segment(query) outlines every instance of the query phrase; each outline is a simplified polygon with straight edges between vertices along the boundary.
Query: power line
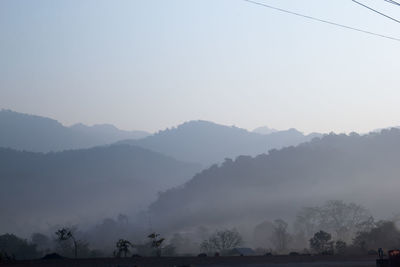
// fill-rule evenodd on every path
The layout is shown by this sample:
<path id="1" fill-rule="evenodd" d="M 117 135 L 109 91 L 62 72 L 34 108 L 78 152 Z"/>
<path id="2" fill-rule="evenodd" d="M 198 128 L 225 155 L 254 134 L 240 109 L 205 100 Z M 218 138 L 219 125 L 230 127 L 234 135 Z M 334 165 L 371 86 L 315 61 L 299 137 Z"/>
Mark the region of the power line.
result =
<path id="1" fill-rule="evenodd" d="M 346 29 L 355 31 L 363 33 L 380 37 L 400 42 L 400 38 L 398 38 L 373 32 L 353 27 L 338 23 L 321 19 L 314 17 L 298 13 L 284 9 L 272 6 L 259 2 L 251 0 L 243 0 L 243 1 L 256 5 L 271 9 L 285 13 L 308 19 L 311 20 L 316 21 L 327 24 L 339 27 Z"/>
<path id="2" fill-rule="evenodd" d="M 383 0 L 390 3 L 396 5 L 400 6 L 400 3 L 393 0 Z"/>
<path id="3" fill-rule="evenodd" d="M 400 23 L 400 21 L 383 13 L 376 10 L 366 5 L 355 0 L 353 0 L 351 1 L 366 8 L 376 13 L 392 20 L 398 23 Z"/>

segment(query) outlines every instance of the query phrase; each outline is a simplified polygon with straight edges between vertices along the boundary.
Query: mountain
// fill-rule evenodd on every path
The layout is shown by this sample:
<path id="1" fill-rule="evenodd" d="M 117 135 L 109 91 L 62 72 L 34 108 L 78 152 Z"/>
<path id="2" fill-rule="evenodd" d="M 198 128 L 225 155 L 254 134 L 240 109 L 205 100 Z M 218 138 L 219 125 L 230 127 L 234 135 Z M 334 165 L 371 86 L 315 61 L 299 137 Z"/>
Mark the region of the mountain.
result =
<path id="1" fill-rule="evenodd" d="M 267 126 L 262 126 L 257 128 L 252 131 L 253 133 L 264 134 L 264 135 L 273 133 L 278 131 L 278 130 L 271 128 L 270 128 Z"/>
<path id="2" fill-rule="evenodd" d="M 31 226 L 40 226 L 62 224 L 69 222 L 75 223 L 95 220 L 120 213 L 135 213 L 147 208 L 148 204 L 156 199 L 157 192 L 182 184 L 200 170 L 200 165 L 181 162 L 169 157 L 138 147 L 123 145 L 113 145 L 88 149 L 74 150 L 52 153 L 39 153 L 19 151 L 10 149 L 0 148 L 0 207 L 1 215 L 0 226 L 1 232 L 10 232 L 19 233 L 31 230 Z"/>
<path id="3" fill-rule="evenodd" d="M 41 152 L 60 151 L 70 149 L 86 148 L 113 143 L 124 139 L 131 138 L 133 139 L 145 137 L 148 133 L 141 131 L 123 131 L 118 129 L 111 125 L 97 125 L 89 127 L 82 124 L 77 124 L 67 128 L 57 121 L 52 119 L 33 115 L 24 114 L 7 110 L 0 110 L 0 147 L 37 152 Z"/>
<path id="4" fill-rule="evenodd" d="M 225 126 L 206 121 L 192 121 L 179 125 L 178 127 L 161 131 L 155 134 L 139 140 L 128 140 L 122 141 L 119 143 L 131 144 L 149 149 L 167 155 L 169 155 L 177 159 L 192 162 L 197 162 L 202 164 L 208 166 L 214 163 L 221 162 L 226 158 L 234 158 L 240 155 L 251 155 L 253 156 L 264 153 L 273 148 L 281 148 L 287 146 L 296 145 L 300 143 L 309 141 L 319 135 L 305 135 L 294 129 L 276 132 L 266 135 L 253 133 L 241 128 Z"/>
<path id="5" fill-rule="evenodd" d="M 129 131 L 121 130 L 110 124 L 100 124 L 89 126 L 80 123 L 67 127 L 75 133 L 89 136 L 97 141 L 99 145 L 104 144 L 110 144 L 116 142 L 116 140 L 122 140 L 131 138 L 134 139 L 138 139 L 143 138 L 150 135 L 150 134 L 144 131 Z"/>
<path id="6" fill-rule="evenodd" d="M 278 218 L 292 219 L 300 208 L 320 204 L 328 200 L 336 199 L 358 203 L 367 207 L 379 218 L 387 218 L 400 211 L 398 206 L 400 201 L 398 190 L 400 183 L 400 129 L 390 129 L 379 133 L 340 135 L 330 134 L 299 145 L 278 150 L 272 150 L 268 153 L 254 157 L 240 156 L 234 160 L 227 160 L 220 165 L 214 165 L 198 174 L 182 186 L 171 189 L 159 195 L 159 199 L 150 206 L 149 212 L 156 222 L 160 223 L 154 227 L 173 230 L 208 225 L 241 225 L 245 222 L 257 223 Z"/>

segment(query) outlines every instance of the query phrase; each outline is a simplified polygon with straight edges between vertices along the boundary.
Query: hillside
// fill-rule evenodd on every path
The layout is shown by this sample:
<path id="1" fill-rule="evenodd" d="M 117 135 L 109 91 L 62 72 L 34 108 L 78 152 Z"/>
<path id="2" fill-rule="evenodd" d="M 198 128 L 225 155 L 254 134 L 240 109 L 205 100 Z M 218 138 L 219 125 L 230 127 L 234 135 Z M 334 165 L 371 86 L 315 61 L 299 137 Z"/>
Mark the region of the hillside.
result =
<path id="1" fill-rule="evenodd" d="M 173 229 L 206 225 L 239 225 L 244 221 L 254 223 L 279 218 L 292 219 L 301 207 L 318 204 L 330 199 L 337 199 L 359 203 L 369 208 L 376 217 L 387 218 L 400 211 L 398 205 L 400 198 L 398 193 L 400 169 L 400 129 L 392 129 L 361 136 L 356 134 L 346 135 L 331 134 L 296 147 L 290 147 L 279 150 L 273 150 L 266 154 L 255 157 L 241 156 L 233 160 L 227 160 L 221 165 L 215 165 L 197 175 L 183 186 L 166 191 L 150 206 L 150 211 L 155 221 L 160 222 L 159 227 L 165 229 Z M 381 194 L 376 192 L 386 192 Z"/>
<path id="2" fill-rule="evenodd" d="M 33 115 L 24 114 L 7 110 L 0 110 L 0 147 L 37 152 L 41 152 L 60 151 L 68 149 L 73 149 L 86 148 L 113 143 L 124 139 L 131 138 L 135 139 L 145 137 L 148 133 L 141 131 L 126 131 L 120 130 L 111 125 L 104 125 L 86 126 L 82 124 L 74 125 L 70 127 L 66 127 L 57 121 L 52 119 Z"/>
<path id="3" fill-rule="evenodd" d="M 244 129 L 220 125 L 206 121 L 191 121 L 174 128 L 165 130 L 139 140 L 127 140 L 120 142 L 139 146 L 168 155 L 180 160 L 200 163 L 204 166 L 208 166 L 214 163 L 221 162 L 226 158 L 234 158 L 240 155 L 249 155 L 253 156 L 264 153 L 271 149 L 294 145 L 311 140 L 313 138 L 321 135 L 315 134 L 309 135 L 305 135 L 294 129 L 276 132 L 266 135 L 250 132 Z"/>
<path id="4" fill-rule="evenodd" d="M 28 231 L 32 225 L 39 227 L 69 222 L 73 223 L 97 220 L 109 216 L 115 216 L 121 212 L 133 214 L 146 208 L 150 202 L 155 200 L 157 192 L 180 184 L 186 181 L 201 169 L 198 165 L 180 162 L 174 159 L 139 147 L 118 145 L 44 154 L 43 153 L 21 152 L 9 149 L 0 148 L 0 205 L 1 215 L 0 226 L 1 232 L 10 232 L 19 233 Z"/>

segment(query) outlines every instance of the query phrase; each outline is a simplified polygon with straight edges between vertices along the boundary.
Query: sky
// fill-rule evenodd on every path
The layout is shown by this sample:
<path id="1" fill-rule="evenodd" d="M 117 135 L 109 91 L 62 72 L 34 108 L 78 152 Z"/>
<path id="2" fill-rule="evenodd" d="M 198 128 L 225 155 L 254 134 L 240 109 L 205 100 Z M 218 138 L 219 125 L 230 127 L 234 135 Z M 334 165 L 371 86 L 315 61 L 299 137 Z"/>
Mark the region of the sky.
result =
<path id="1" fill-rule="evenodd" d="M 200 119 L 250 129 L 265 125 L 278 129 L 296 128 L 305 132 L 366 132 L 373 129 L 400 125 L 400 87 L 400 42 L 369 35 L 308 20 L 252 4 L 242 0 L 58 0 L 1 0 L 0 8 L 0 108 L 54 118 L 66 125 L 82 122 L 86 124 L 111 123 L 122 129 L 154 131 L 177 125 L 186 121 Z M 378 33 L 400 38 L 400 24 L 360 6 L 349 0 L 260 0 L 259 2 Z M 381 0 L 364 0 L 362 2 L 400 20 L 400 7 Z"/>

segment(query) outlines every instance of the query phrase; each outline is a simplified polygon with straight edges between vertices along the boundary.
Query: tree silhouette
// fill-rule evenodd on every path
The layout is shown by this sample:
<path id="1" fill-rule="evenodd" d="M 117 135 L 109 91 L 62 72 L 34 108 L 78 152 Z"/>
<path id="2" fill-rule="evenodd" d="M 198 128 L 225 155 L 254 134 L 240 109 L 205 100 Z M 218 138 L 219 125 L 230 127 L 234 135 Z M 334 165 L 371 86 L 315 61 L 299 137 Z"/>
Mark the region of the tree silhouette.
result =
<path id="1" fill-rule="evenodd" d="M 161 248 L 162 244 L 165 240 L 165 239 L 160 237 L 160 234 L 158 234 L 155 232 L 154 232 L 147 236 L 151 239 L 151 246 L 156 252 L 156 254 L 159 258 L 161 255 Z"/>
<path id="2" fill-rule="evenodd" d="M 400 247 L 400 232 L 397 227 L 395 223 L 391 221 L 380 221 L 376 223 L 376 226 L 368 231 L 359 231 L 353 241 L 353 245 L 365 253 L 369 249 L 375 249 L 378 247 L 383 247 L 389 249 L 394 249 Z"/>
<path id="3" fill-rule="evenodd" d="M 338 254 L 342 254 L 346 253 L 347 246 L 346 242 L 339 240 L 335 242 L 335 247 L 337 255 Z"/>
<path id="4" fill-rule="evenodd" d="M 78 255 L 78 243 L 73 234 L 71 229 L 67 228 L 62 228 L 58 230 L 54 233 L 57 235 L 59 241 L 65 241 L 72 240 L 74 247 L 74 255 L 76 259 Z"/>
<path id="5" fill-rule="evenodd" d="M 243 243 L 242 238 L 235 228 L 231 230 L 227 230 L 217 231 L 206 240 L 205 240 L 201 243 L 200 247 L 202 251 L 210 253 L 211 252 L 225 252 L 230 249 L 233 249 Z"/>
<path id="6" fill-rule="evenodd" d="M 358 231 L 366 229 L 371 229 L 374 223 L 369 211 L 363 207 L 354 203 L 347 203 L 337 200 L 332 200 L 326 202 L 320 206 L 303 208 L 297 215 L 295 226 L 296 230 L 302 232 L 308 238 L 312 236 L 317 231 L 321 230 L 333 233 L 335 239 L 346 241 L 351 241 L 354 236 Z"/>
<path id="7" fill-rule="evenodd" d="M 271 239 L 272 243 L 275 244 L 276 250 L 279 252 L 284 252 L 288 249 L 288 245 L 291 240 L 291 237 L 287 230 L 288 226 L 288 225 L 285 221 L 281 219 L 278 219 L 274 221 L 274 228 L 273 233 Z"/>
<path id="8" fill-rule="evenodd" d="M 320 232 L 315 233 L 313 237 L 309 240 L 310 246 L 310 248 L 317 252 L 318 253 L 332 253 L 333 247 L 333 241 L 329 241 L 331 240 L 331 234 L 328 233 L 323 231 L 318 231 Z"/>
<path id="9" fill-rule="evenodd" d="M 5 234 L 0 236 L 0 254 L 2 255 L 3 261 L 10 261 L 14 259 L 22 260 L 27 259 L 32 259 L 36 258 L 40 256 L 40 254 L 37 250 L 36 245 L 33 244 L 24 239 L 22 239 L 12 234 Z"/>
<path id="10" fill-rule="evenodd" d="M 125 257 L 126 257 L 128 252 L 129 252 L 129 247 L 133 246 L 131 245 L 133 244 L 129 241 L 124 239 L 119 239 L 116 244 L 117 252 L 116 251 L 116 256 L 120 257 L 123 252 L 124 256 Z"/>

